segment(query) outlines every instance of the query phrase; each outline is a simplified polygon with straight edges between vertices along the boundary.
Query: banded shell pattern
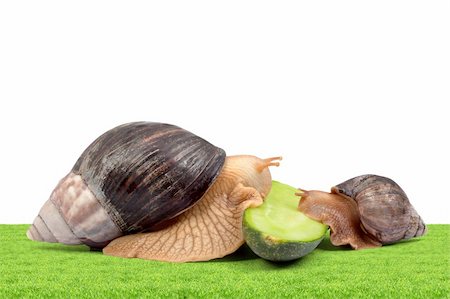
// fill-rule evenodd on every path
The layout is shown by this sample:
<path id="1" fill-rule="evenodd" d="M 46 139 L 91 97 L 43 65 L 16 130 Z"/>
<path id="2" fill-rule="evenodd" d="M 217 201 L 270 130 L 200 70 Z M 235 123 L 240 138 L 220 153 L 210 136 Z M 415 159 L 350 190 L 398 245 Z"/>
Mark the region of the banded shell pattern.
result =
<path id="1" fill-rule="evenodd" d="M 94 248 L 102 248 L 118 236 L 138 232 L 154 230 L 175 217 L 196 203 L 214 182 L 222 169 L 225 159 L 224 151 L 192 133 L 173 125 L 151 122 L 135 122 L 122 125 L 108 131 L 95 140 L 82 154 L 69 174 L 61 180 L 41 210 L 27 233 L 28 237 L 33 240 L 71 244 L 85 244 Z"/>

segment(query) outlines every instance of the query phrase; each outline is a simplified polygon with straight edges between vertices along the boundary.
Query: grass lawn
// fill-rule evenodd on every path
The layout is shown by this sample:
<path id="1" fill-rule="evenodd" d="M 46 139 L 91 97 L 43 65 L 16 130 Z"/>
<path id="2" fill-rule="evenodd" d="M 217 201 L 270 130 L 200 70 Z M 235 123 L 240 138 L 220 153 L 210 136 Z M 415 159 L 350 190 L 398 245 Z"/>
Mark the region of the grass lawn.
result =
<path id="1" fill-rule="evenodd" d="M 0 298 L 28 297 L 87 298 L 119 298 L 142 297 L 173 298 L 223 297 L 268 298 L 278 297 L 319 298 L 450 298 L 450 225 L 430 225 L 428 234 L 424 237 L 380 248 L 358 251 L 333 247 L 327 238 L 310 254 L 294 262 L 278 264 L 259 259 L 245 245 L 236 253 L 225 258 L 208 262 L 178 264 L 134 259 L 127 259 L 105 256 L 100 252 L 90 252 L 87 247 L 40 243 L 28 240 L 25 235 L 28 225 L 0 225 Z"/>

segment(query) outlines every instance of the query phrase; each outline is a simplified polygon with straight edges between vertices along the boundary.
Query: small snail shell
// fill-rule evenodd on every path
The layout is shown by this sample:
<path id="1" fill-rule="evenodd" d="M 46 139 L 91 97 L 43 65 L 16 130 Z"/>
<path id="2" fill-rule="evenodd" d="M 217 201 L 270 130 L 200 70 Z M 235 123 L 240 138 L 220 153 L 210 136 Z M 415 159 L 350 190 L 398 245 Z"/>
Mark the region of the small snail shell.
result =
<path id="1" fill-rule="evenodd" d="M 331 229 L 331 240 L 334 245 L 350 244 L 355 249 L 375 247 L 400 241 L 424 235 L 426 231 L 426 226 L 423 221 L 409 201 L 405 193 L 398 184 L 388 178 L 376 175 L 363 175 L 350 179 L 332 188 L 330 193 L 315 191 L 305 191 L 298 193 L 302 198 L 299 204 L 299 210 L 303 212 L 308 216 L 329 225 Z"/>
<path id="2" fill-rule="evenodd" d="M 234 215 L 238 222 L 245 207 L 262 203 L 262 196 L 270 191 L 271 178 L 268 166 L 277 165 L 276 158 L 263 160 L 252 156 L 226 157 L 224 151 L 192 133 L 173 125 L 150 122 L 136 122 L 122 125 L 108 131 L 95 140 L 82 154 L 69 174 L 60 181 L 28 231 L 27 236 L 32 240 L 70 244 L 85 244 L 93 248 L 103 248 L 113 240 L 118 241 L 104 252 L 112 255 L 174 261 L 202 260 L 216 257 L 237 249 L 243 241 L 239 225 L 227 219 L 228 231 L 236 236 L 232 241 L 228 240 L 226 246 L 219 242 L 225 237 L 219 234 L 213 235 L 210 231 L 225 215 Z M 215 236 L 210 241 L 211 253 L 206 254 L 198 248 L 182 255 L 183 248 L 175 239 L 167 249 L 160 244 L 162 234 L 177 237 L 192 249 L 198 242 L 207 247 L 207 236 Z M 200 229 L 196 229 L 192 222 L 205 216 L 211 217 L 204 221 Z M 215 205 L 219 200 L 225 210 L 219 211 Z M 183 226 L 183 231 L 173 229 Z M 199 205 L 201 199 L 205 204 Z M 190 238 L 191 242 L 182 239 Z"/>

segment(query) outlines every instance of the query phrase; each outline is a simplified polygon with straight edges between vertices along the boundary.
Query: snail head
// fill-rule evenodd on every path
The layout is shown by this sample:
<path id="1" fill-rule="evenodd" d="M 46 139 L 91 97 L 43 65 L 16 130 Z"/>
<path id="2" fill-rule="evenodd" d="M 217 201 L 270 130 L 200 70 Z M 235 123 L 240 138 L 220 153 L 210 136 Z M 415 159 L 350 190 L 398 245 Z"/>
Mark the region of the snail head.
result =
<path id="1" fill-rule="evenodd" d="M 255 156 L 247 155 L 243 155 L 241 156 L 232 156 L 231 162 L 233 166 L 235 172 L 240 178 L 245 186 L 253 187 L 261 193 L 262 197 L 265 197 L 269 192 L 271 188 L 272 183 L 272 179 L 271 174 L 269 168 L 271 166 L 280 166 L 279 160 L 283 157 L 272 157 L 264 159 L 259 158 Z"/>

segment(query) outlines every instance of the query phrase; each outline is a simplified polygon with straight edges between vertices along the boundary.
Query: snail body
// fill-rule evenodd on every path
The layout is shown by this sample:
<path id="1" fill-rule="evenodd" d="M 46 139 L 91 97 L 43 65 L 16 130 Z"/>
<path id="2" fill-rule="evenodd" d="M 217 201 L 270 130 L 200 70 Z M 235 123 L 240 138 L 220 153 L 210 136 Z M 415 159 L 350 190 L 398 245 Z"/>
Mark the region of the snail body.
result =
<path id="1" fill-rule="evenodd" d="M 179 259 L 187 248 L 172 246 L 171 255 L 168 248 L 153 248 L 146 242 L 153 242 L 153 236 L 160 234 L 169 228 L 180 227 L 183 222 L 190 223 L 184 230 L 185 235 L 192 238 L 197 242 L 201 241 L 213 227 L 204 225 L 194 228 L 192 221 L 209 214 L 216 224 L 220 213 L 229 214 L 244 207 L 262 202 L 262 197 L 269 192 L 271 179 L 268 166 L 277 165 L 276 158 L 263 160 L 253 156 L 243 156 L 227 157 L 224 151 L 192 133 L 173 125 L 149 122 L 136 122 L 119 126 L 108 131 L 95 140 L 82 154 L 69 174 L 60 181 L 26 234 L 31 240 L 69 244 L 84 244 L 97 249 L 102 249 L 116 239 L 118 243 L 113 247 L 103 249 L 105 254 L 131 257 L 131 247 L 135 250 L 140 246 L 142 252 L 151 251 L 145 255 L 133 254 L 143 258 L 175 261 L 202 260 L 222 255 L 235 245 L 229 242 L 225 245 L 218 239 L 225 238 L 220 234 L 215 234 L 213 240 L 218 244 L 208 257 L 198 250 Z M 244 242 L 241 232 L 231 232 L 236 234 L 235 243 Z M 179 232 L 166 237 L 173 237 L 182 239 Z M 132 245 L 119 248 L 118 244 L 128 243 Z M 222 209 L 212 205 L 217 202 Z"/>
<path id="2" fill-rule="evenodd" d="M 348 180 L 331 188 L 331 193 L 319 191 L 308 191 L 302 190 L 297 194 L 303 198 L 299 204 L 299 210 L 314 219 L 329 225 L 331 229 L 330 240 L 335 245 L 342 245 L 349 244 L 356 249 L 376 247 L 424 235 L 427 231 L 426 226 L 410 202 L 406 194 L 399 185 L 391 179 L 381 176 L 369 174 L 356 177 Z"/>
<path id="3" fill-rule="evenodd" d="M 131 257 L 177 262 L 196 261 L 208 260 L 225 256 L 237 250 L 244 242 L 242 231 L 242 224 L 243 212 L 249 207 L 257 207 L 263 203 L 263 198 L 269 193 L 271 186 L 271 177 L 267 167 L 268 163 L 273 163 L 251 156 L 231 156 L 226 158 L 222 171 L 216 181 L 200 201 L 190 209 L 179 216 L 174 224 L 157 231 L 149 233 L 130 234 L 114 240 L 102 250 L 105 254 L 114 256 Z M 262 172 L 254 171 L 262 167 Z"/>

